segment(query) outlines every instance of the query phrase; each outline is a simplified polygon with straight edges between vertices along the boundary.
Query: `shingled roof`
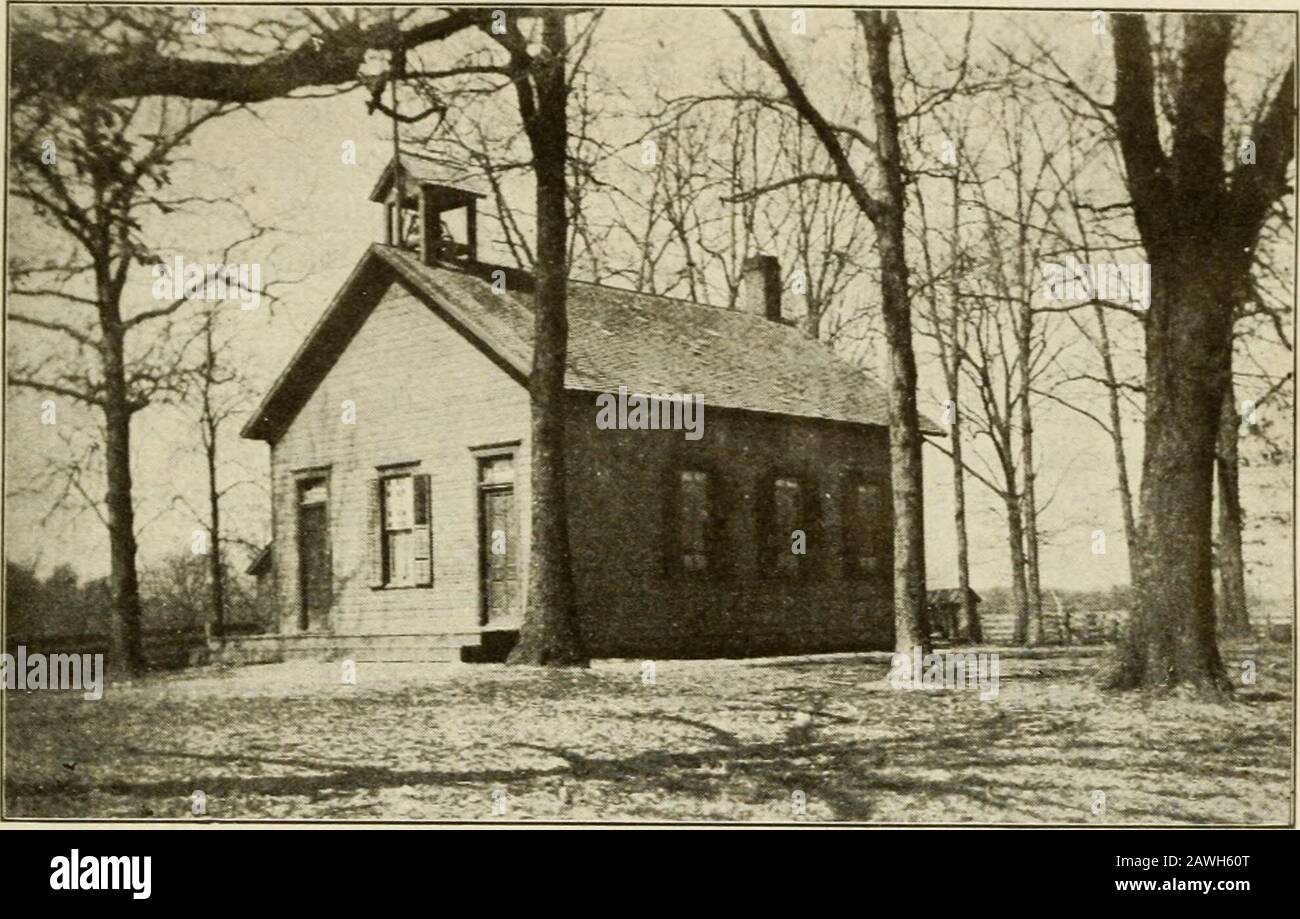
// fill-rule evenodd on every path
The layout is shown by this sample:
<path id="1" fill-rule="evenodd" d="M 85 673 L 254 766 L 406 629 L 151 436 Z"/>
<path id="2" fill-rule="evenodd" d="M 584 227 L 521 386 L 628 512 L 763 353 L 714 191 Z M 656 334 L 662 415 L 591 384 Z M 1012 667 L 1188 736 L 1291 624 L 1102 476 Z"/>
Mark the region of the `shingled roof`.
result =
<path id="1" fill-rule="evenodd" d="M 886 392 L 876 379 L 788 325 L 743 312 L 572 280 L 568 289 L 569 344 L 566 389 L 606 393 L 625 386 L 632 393 L 699 394 L 709 406 L 882 426 L 889 424 Z M 274 441 L 301 407 L 388 286 L 377 273 L 394 274 L 521 383 L 526 382 L 531 361 L 533 330 L 531 275 L 480 263 L 423 264 L 414 252 L 374 243 L 243 430 L 244 437 Z M 505 271 L 505 291 L 493 291 L 493 274 Z M 934 434 L 941 431 L 923 419 L 923 428 Z"/>
<path id="2" fill-rule="evenodd" d="M 447 168 L 445 164 L 405 152 L 401 157 L 403 197 L 404 202 L 412 202 L 416 200 L 422 185 L 433 185 L 443 200 L 450 201 L 486 197 L 483 190 L 466 185 L 446 182 Z M 384 202 L 392 190 L 394 175 L 394 161 L 390 159 L 376 181 L 369 196 L 372 202 Z"/>

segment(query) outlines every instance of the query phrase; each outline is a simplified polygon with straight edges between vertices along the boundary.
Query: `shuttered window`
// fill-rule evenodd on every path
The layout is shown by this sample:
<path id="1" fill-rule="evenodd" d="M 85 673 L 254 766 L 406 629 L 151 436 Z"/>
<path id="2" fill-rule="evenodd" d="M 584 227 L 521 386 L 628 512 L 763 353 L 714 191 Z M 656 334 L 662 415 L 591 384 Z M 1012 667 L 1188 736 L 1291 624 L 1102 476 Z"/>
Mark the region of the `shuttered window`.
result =
<path id="1" fill-rule="evenodd" d="M 757 527 L 760 538 L 759 573 L 766 576 L 791 577 L 812 575 L 817 569 L 815 552 L 820 549 L 817 536 L 820 516 L 819 495 L 814 481 L 789 475 L 778 475 L 766 480 L 756 503 Z"/>
<path id="2" fill-rule="evenodd" d="M 709 473 L 696 470 L 683 470 L 680 474 L 677 492 L 677 538 L 682 569 L 689 573 L 703 572 L 709 568 L 710 548 L 709 544 L 711 513 Z"/>
<path id="3" fill-rule="evenodd" d="M 371 482 L 371 586 L 395 587 L 430 586 L 432 582 L 432 554 L 429 497 L 429 476 L 415 474 L 399 474 L 385 476 Z"/>
<path id="4" fill-rule="evenodd" d="M 862 475 L 849 476 L 845 489 L 843 502 L 844 564 L 846 577 L 864 577 L 879 571 L 883 528 L 885 522 L 882 490 L 879 485 L 866 481 Z"/>
<path id="5" fill-rule="evenodd" d="M 796 546 L 795 536 L 797 531 L 805 531 L 804 546 L 806 551 L 806 530 L 803 519 L 803 486 L 799 480 L 791 477 L 779 477 L 773 482 L 772 509 L 775 531 L 772 535 L 776 550 L 774 562 L 778 574 L 790 576 L 798 573 L 802 557 L 794 551 Z"/>

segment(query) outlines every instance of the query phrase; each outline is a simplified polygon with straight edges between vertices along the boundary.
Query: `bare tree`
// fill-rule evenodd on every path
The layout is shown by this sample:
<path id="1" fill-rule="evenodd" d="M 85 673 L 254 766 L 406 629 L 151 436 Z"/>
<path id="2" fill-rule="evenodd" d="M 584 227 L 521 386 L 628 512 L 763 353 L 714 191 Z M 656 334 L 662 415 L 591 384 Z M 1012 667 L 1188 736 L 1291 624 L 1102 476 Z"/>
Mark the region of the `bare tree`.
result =
<path id="1" fill-rule="evenodd" d="M 619 220 L 622 231 L 640 252 L 635 283 L 665 294 L 681 293 L 695 302 L 717 302 L 734 309 L 738 301 L 745 259 L 756 251 L 772 252 L 791 218 L 788 210 L 770 207 L 761 191 L 777 167 L 777 149 L 764 135 L 764 131 L 783 132 L 793 121 L 769 121 L 763 108 L 741 93 L 662 100 L 646 137 L 639 171 L 645 177 L 635 202 L 625 195 L 619 206 L 630 212 Z"/>
<path id="2" fill-rule="evenodd" d="M 1134 583 L 1139 546 L 1125 430 L 1126 413 L 1141 414 L 1142 385 L 1125 370 L 1127 363 L 1117 340 L 1129 339 L 1128 326 L 1146 320 L 1138 304 L 1106 300 L 1093 290 L 1091 296 L 1073 305 L 1053 305 L 1044 309 L 1064 315 L 1093 353 L 1084 359 L 1085 367 L 1072 367 L 1056 387 L 1035 389 L 1036 393 L 1096 424 L 1107 436 L 1112 446 L 1130 573 L 1130 583 Z M 1126 253 L 1135 258 L 1140 242 L 1129 219 L 1129 204 L 1123 201 L 1098 206 L 1086 200 L 1081 188 L 1096 186 L 1108 188 L 1120 181 L 1108 164 L 1114 162 L 1109 153 L 1113 132 L 1105 120 L 1085 119 L 1084 124 L 1098 124 L 1100 131 L 1078 130 L 1075 118 L 1067 117 L 1065 127 L 1067 139 L 1061 152 L 1048 166 L 1065 196 L 1067 203 L 1052 215 L 1052 225 L 1046 228 L 1057 240 L 1056 256 L 1073 256 L 1080 264 L 1093 265 L 1101 258 Z M 1094 411 L 1065 387 L 1083 383 L 1089 388 L 1102 387 L 1107 408 L 1103 415 Z"/>
<path id="3" fill-rule="evenodd" d="M 1288 200 L 1277 201 L 1261 231 L 1247 299 L 1237 306 L 1234 322 L 1233 373 L 1224 396 L 1215 448 L 1217 527 L 1215 554 L 1219 581 L 1217 622 L 1220 633 L 1234 638 L 1251 634 L 1243 537 L 1246 524 L 1241 493 L 1241 464 L 1240 441 L 1243 424 L 1253 429 L 1258 412 L 1284 400 L 1293 372 L 1277 373 L 1261 352 L 1290 356 L 1294 348 L 1286 328 L 1293 318 L 1294 286 L 1293 269 L 1294 229 Z"/>
<path id="4" fill-rule="evenodd" d="M 903 653 L 928 645 L 922 495 L 921 437 L 916 398 L 917 373 L 912 338 L 904 221 L 905 197 L 898 113 L 890 61 L 890 47 L 897 25 L 896 15 L 874 10 L 855 12 L 855 20 L 864 39 L 876 134 L 870 143 L 857 130 L 831 124 L 813 103 L 757 11 L 751 12 L 748 26 L 738 14 L 727 13 L 754 54 L 775 73 L 790 104 L 818 137 L 834 167 L 834 180 L 847 186 L 857 206 L 875 227 L 881 264 L 882 313 L 890 362 L 889 387 L 891 459 L 894 519 L 895 645 Z M 870 150 L 879 192 L 870 191 L 861 169 L 853 166 L 844 138 L 861 139 Z M 801 176 L 794 181 L 826 181 L 825 176 Z"/>
<path id="5" fill-rule="evenodd" d="M 986 437 L 994 458 L 982 471 L 963 459 L 963 469 L 993 490 L 1004 505 L 1011 562 L 1011 585 L 1015 611 L 1014 642 L 1036 644 L 1045 640 L 1038 569 L 1040 503 L 1035 486 L 1036 458 L 1033 437 L 1032 404 L 1060 348 L 1050 345 L 1040 307 L 1034 304 L 1039 285 L 1033 267 L 1041 263 L 1051 242 L 1051 224 L 1061 191 L 1050 167 L 1060 141 L 1045 139 L 1031 102 L 1003 100 L 994 121 L 1002 126 L 990 143 L 999 157 L 996 167 L 987 167 L 968 155 L 962 158 L 971 192 L 967 201 L 982 231 L 979 243 L 983 255 L 961 274 L 965 287 L 953 286 L 952 299 L 963 297 L 970 302 L 963 315 L 963 328 L 940 328 L 952 376 L 965 376 L 979 398 L 967 414 L 976 446 Z M 947 448 L 936 445 L 957 462 L 959 443 Z"/>
<path id="6" fill-rule="evenodd" d="M 586 654 L 577 624 L 565 495 L 564 380 L 567 363 L 567 255 L 568 227 L 566 181 L 568 157 L 567 102 L 569 94 L 567 16 L 561 9 L 541 12 L 543 56 L 534 58 L 521 31 L 513 21 L 505 35 L 494 36 L 510 54 L 509 73 L 516 90 L 520 114 L 532 150 L 536 189 L 537 229 L 534 320 L 534 352 L 529 387 L 532 410 L 531 439 L 531 544 L 527 605 L 519 642 L 509 655 L 512 662 L 557 665 L 586 664 Z"/>
<path id="7" fill-rule="evenodd" d="M 726 190 L 740 188 L 760 168 L 757 157 L 749 155 L 750 143 L 756 138 L 758 113 L 737 104 L 728 114 L 735 120 L 727 125 L 728 135 L 721 135 L 716 123 L 692 108 L 670 112 L 656 136 L 657 158 L 654 183 L 663 190 L 661 196 L 663 220 L 671 251 L 676 252 L 677 276 L 665 289 L 670 291 L 681 285 L 687 297 L 696 302 L 708 302 L 711 272 L 720 279 L 724 302 L 733 309 L 739 295 L 741 267 L 758 234 L 757 210 L 752 201 L 719 208 L 715 198 Z"/>
<path id="8" fill-rule="evenodd" d="M 646 199 L 660 210 L 662 243 L 644 239 L 637 247 L 667 267 L 662 285 L 668 293 L 680 286 L 694 301 L 712 300 L 736 308 L 746 258 L 757 251 L 775 255 L 786 270 L 785 287 L 802 310 L 799 325 L 810 338 L 830 341 L 851 317 L 843 315 L 843 294 L 867 269 L 854 253 L 866 246 L 867 221 L 842 182 L 785 182 L 782 176 L 824 172 L 831 168 L 823 147 L 796 113 L 735 75 L 726 73 L 719 75 L 726 92 L 670 99 L 651 133 L 661 154 Z M 643 226 L 654 232 L 655 220 L 626 229 L 634 237 Z"/>
<path id="9" fill-rule="evenodd" d="M 930 240 L 932 228 L 920 182 L 913 185 L 924 275 L 918 287 L 924 293 L 921 333 L 934 342 L 945 388 L 944 418 L 948 425 L 947 452 L 952 466 L 954 500 L 954 528 L 957 552 L 958 583 L 961 595 L 957 622 L 949 624 L 949 639 L 964 638 L 977 643 L 983 640 L 978 610 L 971 593 L 964 446 L 963 412 L 961 408 L 962 356 L 968 348 L 970 318 L 966 309 L 960 281 L 969 269 L 970 256 L 963 247 L 961 211 L 962 163 L 966 157 L 964 138 L 950 135 L 947 139 L 952 145 L 949 167 L 950 205 L 947 264 L 941 267 L 936 264 Z"/>
<path id="10" fill-rule="evenodd" d="M 1049 226 L 1060 203 L 1062 190 L 1053 173 L 1052 163 L 1061 146 L 1060 138 L 1045 139 L 1036 111 L 1017 101 L 1003 103 L 999 134 L 1008 180 L 1005 197 L 1011 202 L 1005 213 L 993 205 L 982 184 L 979 188 L 978 202 L 985 216 L 991 257 L 988 274 L 998 299 L 1009 309 L 1015 345 L 1016 392 L 1011 414 L 1017 415 L 1022 486 L 1018 507 L 1024 541 L 1028 623 L 1017 623 L 1017 639 L 1036 645 L 1044 640 L 1040 563 L 1039 504 L 1037 489 L 1037 460 L 1034 441 L 1034 397 L 1039 379 L 1052 361 L 1039 310 L 1033 305 L 1038 284 L 1032 268 L 1042 263 L 1050 248 Z M 1002 226 L 1007 228 L 1009 241 L 1002 243 Z"/>
<path id="11" fill-rule="evenodd" d="M 1030 617 L 1022 507 L 1023 495 L 1019 463 L 1020 455 L 1016 448 L 1016 413 L 1019 398 L 1017 340 L 1001 295 L 984 291 L 972 275 L 963 289 L 968 302 L 966 328 L 961 341 L 954 341 L 956 366 L 975 393 L 976 401 L 962 411 L 975 445 L 984 437 L 993 451 L 993 463 L 981 463 L 978 453 L 969 459 L 963 454 L 963 470 L 992 491 L 1003 505 L 1007 533 L 1014 618 L 1013 643 L 1022 644 L 1028 642 Z M 952 450 L 939 446 L 953 457 Z"/>
<path id="12" fill-rule="evenodd" d="M 180 382 L 181 398 L 192 406 L 197 417 L 200 447 L 205 471 L 205 506 L 199 514 L 207 528 L 207 587 L 209 594 L 209 616 L 215 636 L 223 636 L 227 619 L 227 537 L 222 525 L 222 503 L 227 494 L 244 482 L 240 480 L 222 482 L 224 470 L 221 449 L 224 436 L 232 421 L 241 417 L 253 402 L 251 385 L 242 370 L 230 336 L 221 334 L 221 306 L 209 304 L 198 318 L 198 327 L 185 350 L 194 354 L 184 359 Z"/>
<path id="13" fill-rule="evenodd" d="M 772 186 L 773 179 L 780 175 L 826 174 L 833 168 L 824 148 L 805 122 L 785 107 L 775 108 L 769 105 L 752 108 L 755 119 L 735 122 L 753 135 L 743 136 L 744 146 L 757 151 L 761 139 L 770 140 L 769 167 L 752 171 L 744 191 L 732 194 L 726 201 L 744 207 L 762 202 L 750 219 L 760 244 L 777 255 L 783 265 L 791 266 L 788 288 L 801 302 L 800 328 L 811 338 L 832 343 L 853 319 L 843 298 L 850 287 L 869 270 L 858 254 L 868 248 L 868 221 L 843 183 L 812 181 Z M 730 293 L 735 297 L 739 281 L 738 271 Z"/>
<path id="14" fill-rule="evenodd" d="M 1231 371 L 1233 309 L 1249 288 L 1251 267 L 1260 232 L 1274 201 L 1287 192 L 1290 163 L 1294 153 L 1294 64 L 1273 82 L 1271 101 L 1261 107 L 1251 132 L 1258 160 L 1227 171 L 1224 140 L 1227 64 L 1232 45 L 1234 18 L 1217 14 L 1181 17 L 1183 39 L 1171 93 L 1175 113 L 1168 152 L 1162 144 L 1156 105 L 1157 75 L 1145 17 L 1137 13 L 1114 16 L 1115 92 L 1113 111 L 1135 218 L 1152 271 L 1151 309 L 1146 326 L 1146 415 L 1140 522 L 1141 547 L 1137 586 L 1138 605 L 1105 681 L 1112 687 L 1189 685 L 1213 692 L 1229 690 L 1215 638 L 1211 511 L 1215 446 Z"/>
<path id="15" fill-rule="evenodd" d="M 68 261 L 35 259 L 11 265 L 11 296 L 30 306 L 10 310 L 9 320 L 46 337 L 45 347 L 27 352 L 39 355 L 11 361 L 9 384 L 74 401 L 98 410 L 104 421 L 105 520 L 109 534 L 113 607 L 112 649 L 121 673 L 132 674 L 142 669 L 139 585 L 136 569 L 136 525 L 131 463 L 131 419 L 158 397 L 174 392 L 177 376 L 164 350 L 167 337 L 158 331 L 198 292 L 188 287 L 169 300 L 138 309 L 128 287 L 134 269 L 159 262 L 157 251 L 141 229 L 145 220 L 212 202 L 168 189 L 169 174 L 195 130 L 229 110 L 229 105 L 165 102 L 115 103 L 86 97 L 74 104 L 60 96 L 38 93 L 23 98 L 13 111 L 12 197 L 26 203 L 53 235 L 71 243 L 76 254 Z M 145 329 L 149 332 L 142 347 L 135 341 Z M 228 256 L 246 238 L 226 248 Z"/>
<path id="16" fill-rule="evenodd" d="M 1052 400 L 1093 421 L 1110 439 L 1115 463 L 1117 490 L 1121 507 L 1131 580 L 1135 577 L 1137 556 L 1140 551 L 1134 507 L 1133 491 L 1128 466 L 1128 452 L 1124 425 L 1125 409 L 1132 397 L 1141 393 L 1141 385 L 1123 378 L 1120 373 L 1116 346 L 1112 333 L 1115 316 L 1108 316 L 1108 308 L 1096 302 L 1091 307 L 1092 325 L 1075 314 L 1070 315 L 1071 322 L 1093 349 L 1101 366 L 1101 376 L 1089 374 L 1081 376 L 1104 387 L 1107 411 L 1105 417 L 1101 417 L 1056 393 L 1046 393 Z"/>
<path id="17" fill-rule="evenodd" d="M 490 204 L 480 216 L 499 230 L 492 242 L 505 252 L 516 267 L 529 272 L 535 267 L 536 214 L 526 199 L 534 163 L 527 135 L 518 131 L 513 98 L 503 98 L 512 87 L 489 63 L 460 67 L 454 76 L 416 66 L 400 82 L 417 98 L 425 113 L 437 114 L 437 122 L 419 131 L 419 124 L 408 124 L 400 144 L 407 154 L 438 162 L 450 182 L 465 181 L 486 189 Z M 622 150 L 611 138 L 616 133 L 608 99 L 619 95 L 616 87 L 606 87 L 586 63 L 595 30 L 583 30 L 579 45 L 570 51 L 569 80 L 571 88 L 566 187 L 569 221 L 566 261 L 571 275 L 599 283 L 619 275 L 619 260 L 607 240 L 612 221 L 599 213 L 617 191 L 617 183 L 605 173 Z M 463 100 L 462 105 L 450 106 L 450 100 Z"/>
<path id="18" fill-rule="evenodd" d="M 1254 425 L 1257 412 L 1271 410 L 1273 402 L 1280 402 L 1293 378 L 1293 371 L 1272 378 L 1264 373 L 1244 381 L 1249 387 L 1246 391 L 1258 394 L 1238 402 L 1238 387 L 1234 378 L 1225 391 L 1215 449 L 1215 458 L 1217 519 L 1216 558 L 1219 580 L 1217 622 L 1220 633 L 1230 637 L 1246 636 L 1252 633 L 1246 584 L 1246 567 L 1243 540 L 1245 517 L 1241 495 L 1240 472 L 1240 432 L 1244 423 Z M 1279 327 L 1281 344 L 1290 351 L 1290 343 Z M 1239 318 L 1238 339 L 1244 342 L 1247 338 Z"/>
<path id="19" fill-rule="evenodd" d="M 1069 316 L 1100 357 L 1101 371 L 1079 373 L 1070 378 L 1102 385 L 1109 404 L 1105 419 L 1054 393 L 1043 393 L 1098 424 L 1113 440 L 1133 582 L 1155 588 L 1158 577 L 1141 563 L 1150 550 L 1183 558 L 1178 614 L 1158 590 L 1131 629 L 1104 680 L 1114 686 L 1186 682 L 1217 690 L 1225 687 L 1211 640 L 1214 611 L 1189 600 L 1210 583 L 1191 576 L 1192 558 L 1207 558 L 1209 537 L 1195 530 L 1202 486 L 1184 469 L 1182 498 L 1172 499 L 1174 484 L 1150 482 L 1151 470 L 1171 461 L 1175 449 L 1195 452 L 1202 439 L 1187 414 L 1178 421 L 1189 435 L 1175 448 L 1169 403 L 1152 404 L 1148 388 L 1156 375 L 1167 393 L 1195 349 L 1182 336 L 1184 317 L 1196 316 L 1198 335 L 1209 335 L 1195 365 L 1214 388 L 1226 380 L 1226 392 L 1214 397 L 1216 440 L 1213 453 L 1219 487 L 1219 537 L 1215 549 L 1220 577 L 1220 615 L 1235 631 L 1245 619 L 1245 591 L 1235 447 L 1240 424 L 1232 388 L 1232 348 L 1215 339 L 1225 303 L 1240 341 L 1255 339 L 1239 328 L 1244 315 L 1265 315 L 1278 332 L 1290 295 L 1261 252 L 1272 215 L 1287 225 L 1286 177 L 1292 152 L 1289 134 L 1278 147 L 1280 125 L 1290 120 L 1290 72 L 1273 74 L 1262 97 L 1245 101 L 1227 78 L 1227 62 L 1238 25 L 1234 20 L 1162 16 L 1154 43 L 1142 18 L 1127 16 L 1115 23 L 1116 91 L 1114 104 L 1102 103 L 1039 46 L 1041 69 L 1026 66 L 1051 88 L 1062 110 L 1077 122 L 1099 125 L 1102 144 L 1115 143 L 1130 191 L 1140 184 L 1143 198 L 1102 204 L 1083 202 L 1075 184 L 1080 174 L 1072 162 L 1079 144 L 1070 143 L 1072 227 L 1062 231 L 1062 244 L 1088 256 L 1144 248 L 1153 270 L 1153 303 L 1162 288 L 1167 306 L 1146 313 L 1098 298 L 1086 303 L 1096 324 Z M 1180 548 L 1169 549 L 1163 536 L 1142 539 L 1129 483 L 1123 433 L 1123 408 L 1145 411 L 1149 436 L 1143 476 L 1145 519 L 1179 520 Z M 1147 348 L 1145 382 L 1130 380 L 1119 368 L 1112 318 L 1127 311 L 1141 321 Z M 1167 307 L 1187 283 L 1203 284 L 1200 307 Z M 1218 222 L 1197 223 L 1200 235 L 1183 246 L 1181 230 L 1211 213 Z M 1214 203 L 1205 210 L 1176 201 L 1183 194 Z M 1200 274 L 1193 283 L 1182 270 L 1183 263 L 1195 263 Z M 1260 142 L 1273 145 L 1257 165 L 1253 151 Z M 1217 261 L 1199 260 L 1205 246 L 1219 249 Z M 1162 121 L 1170 126 L 1169 153 L 1159 135 Z M 1227 139 L 1223 128 L 1233 122 L 1245 125 Z M 1240 161 L 1229 175 L 1228 166 L 1239 152 Z"/>

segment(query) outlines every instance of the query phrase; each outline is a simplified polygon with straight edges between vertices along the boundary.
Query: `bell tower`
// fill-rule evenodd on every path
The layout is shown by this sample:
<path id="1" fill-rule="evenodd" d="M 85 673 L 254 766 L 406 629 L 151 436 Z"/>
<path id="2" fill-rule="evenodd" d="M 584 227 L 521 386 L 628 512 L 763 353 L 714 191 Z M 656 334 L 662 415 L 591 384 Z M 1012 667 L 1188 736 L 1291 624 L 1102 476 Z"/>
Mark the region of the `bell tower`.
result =
<path id="1" fill-rule="evenodd" d="M 477 202 L 483 195 L 466 188 L 438 181 L 436 177 L 437 165 L 421 157 L 405 154 L 389 161 L 371 193 L 370 201 L 384 204 L 384 240 L 386 244 L 419 251 L 421 260 L 426 264 L 453 261 L 475 261 L 477 257 Z"/>

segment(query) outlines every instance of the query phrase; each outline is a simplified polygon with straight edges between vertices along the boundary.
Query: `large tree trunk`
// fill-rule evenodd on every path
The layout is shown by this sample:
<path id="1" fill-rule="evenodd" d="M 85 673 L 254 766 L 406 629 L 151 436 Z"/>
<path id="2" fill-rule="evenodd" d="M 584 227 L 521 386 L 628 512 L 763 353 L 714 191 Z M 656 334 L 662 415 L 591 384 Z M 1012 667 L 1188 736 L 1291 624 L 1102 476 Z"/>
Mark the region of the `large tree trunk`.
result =
<path id="1" fill-rule="evenodd" d="M 1113 30 L 1116 67 L 1115 118 L 1135 218 L 1151 267 L 1151 301 L 1146 323 L 1145 436 L 1140 508 L 1136 609 L 1103 681 L 1113 687 L 1189 685 L 1212 694 L 1231 690 L 1216 645 L 1213 579 L 1212 516 L 1215 450 L 1225 395 L 1230 385 L 1233 307 L 1247 290 L 1254 247 L 1273 201 L 1287 190 L 1288 164 L 1294 152 L 1294 67 L 1288 67 L 1274 97 L 1252 129 L 1258 159 L 1226 173 L 1224 146 L 1227 59 L 1233 43 L 1233 19 L 1219 15 L 1185 16 L 1170 154 L 1162 149 L 1155 105 L 1155 72 L 1145 20 L 1139 15 L 1116 15 Z"/>
<path id="2" fill-rule="evenodd" d="M 1247 603 L 1242 539 L 1243 519 L 1239 488 L 1238 435 L 1240 422 L 1233 389 L 1230 379 L 1223 400 L 1217 437 L 1215 462 L 1218 488 L 1218 548 L 1217 555 L 1220 590 L 1218 610 L 1220 631 L 1226 636 L 1245 636 L 1251 633 Z"/>
<path id="3" fill-rule="evenodd" d="M 891 464 L 894 515 L 895 651 L 911 654 L 915 647 L 928 648 L 929 633 L 926 608 L 921 440 L 916 400 L 917 373 L 913 348 L 907 266 L 904 237 L 904 193 L 896 107 L 890 67 L 891 24 L 879 10 L 860 13 L 867 47 L 867 62 L 876 128 L 876 162 L 885 187 L 885 206 L 876 225 L 881 266 L 882 309 L 889 360 L 889 385 Z"/>
<path id="4" fill-rule="evenodd" d="M 110 648 L 112 658 L 107 665 L 123 676 L 135 676 L 145 668 L 141 635 L 141 608 L 136 562 L 130 442 L 131 410 L 128 402 L 123 343 L 120 331 L 113 327 L 105 329 L 103 351 L 104 391 L 102 407 L 105 421 L 106 501 L 110 548 L 110 582 L 112 605 Z"/>
<path id="5" fill-rule="evenodd" d="M 1231 340 L 1231 314 L 1212 252 L 1186 238 L 1165 258 L 1153 261 L 1152 307 L 1147 328 L 1146 431 L 1141 494 L 1137 604 L 1106 682 L 1114 686 L 1169 686 L 1182 683 L 1213 690 L 1229 688 L 1215 640 L 1215 628 L 1211 526 L 1214 454 L 1229 367 L 1227 357 Z"/>
<path id="6" fill-rule="evenodd" d="M 566 211 L 567 103 L 565 18 L 561 10 L 543 13 L 543 55 L 535 62 L 536 113 L 522 112 L 533 150 L 536 181 L 537 225 L 534 355 L 529 384 L 531 412 L 531 539 L 527 604 L 519 641 L 510 655 L 509 662 L 551 665 L 586 665 L 587 659 L 577 622 L 569 540 L 565 462 L 565 377 L 568 327 L 566 314 L 568 221 Z"/>

